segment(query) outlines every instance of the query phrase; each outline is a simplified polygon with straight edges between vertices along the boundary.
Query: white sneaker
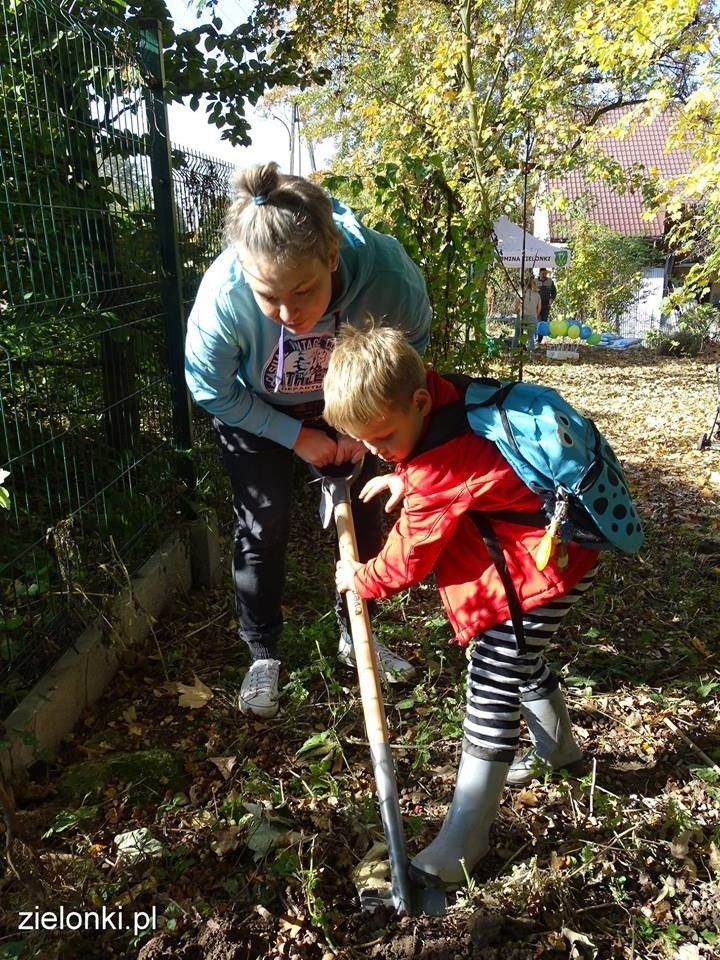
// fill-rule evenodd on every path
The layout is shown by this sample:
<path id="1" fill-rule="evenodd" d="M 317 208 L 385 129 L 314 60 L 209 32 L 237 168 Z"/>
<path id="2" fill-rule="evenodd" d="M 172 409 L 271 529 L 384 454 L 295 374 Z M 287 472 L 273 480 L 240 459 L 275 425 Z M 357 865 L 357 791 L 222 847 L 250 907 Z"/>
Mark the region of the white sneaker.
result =
<path id="1" fill-rule="evenodd" d="M 279 709 L 278 682 L 281 661 L 273 659 L 259 659 L 251 665 L 243 680 L 239 697 L 239 709 L 246 714 L 251 713 L 264 718 L 271 718 L 277 715 Z"/>
<path id="2" fill-rule="evenodd" d="M 388 683 L 394 684 L 407 683 L 415 677 L 416 670 L 411 663 L 395 654 L 379 642 L 373 634 L 373 643 L 378 660 L 380 671 Z M 356 659 L 351 637 L 344 629 L 341 633 L 338 649 L 338 658 L 345 666 L 356 667 Z"/>

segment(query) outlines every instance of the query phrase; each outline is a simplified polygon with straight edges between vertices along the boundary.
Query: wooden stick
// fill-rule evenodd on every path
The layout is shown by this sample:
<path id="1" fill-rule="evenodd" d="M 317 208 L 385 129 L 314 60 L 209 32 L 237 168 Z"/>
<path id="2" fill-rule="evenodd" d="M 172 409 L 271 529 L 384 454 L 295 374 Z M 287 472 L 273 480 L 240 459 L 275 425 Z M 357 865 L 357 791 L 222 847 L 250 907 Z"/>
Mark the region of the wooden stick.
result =
<path id="1" fill-rule="evenodd" d="M 700 748 L 681 730 L 675 724 L 670 718 L 666 717 L 662 719 L 666 726 L 685 743 L 715 772 L 720 774 L 720 766 L 716 763 Z"/>

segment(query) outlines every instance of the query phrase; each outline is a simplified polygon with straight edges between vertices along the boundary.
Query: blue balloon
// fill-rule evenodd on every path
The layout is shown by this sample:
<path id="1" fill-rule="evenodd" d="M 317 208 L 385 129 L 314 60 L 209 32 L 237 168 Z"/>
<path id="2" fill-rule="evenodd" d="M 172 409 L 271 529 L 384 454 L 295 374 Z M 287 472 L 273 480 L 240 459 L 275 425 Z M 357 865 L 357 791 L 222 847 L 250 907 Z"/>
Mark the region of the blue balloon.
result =
<path id="1" fill-rule="evenodd" d="M 574 318 L 571 318 L 567 321 L 569 326 L 576 326 L 580 328 L 582 326 L 580 321 Z"/>
<path id="2" fill-rule="evenodd" d="M 587 340 L 592 334 L 592 330 L 590 326 L 583 324 L 580 330 L 580 335 L 583 340 Z"/>
<path id="3" fill-rule="evenodd" d="M 537 324 L 536 331 L 539 336 L 548 336 L 550 332 L 549 325 L 548 321 L 541 321 Z"/>

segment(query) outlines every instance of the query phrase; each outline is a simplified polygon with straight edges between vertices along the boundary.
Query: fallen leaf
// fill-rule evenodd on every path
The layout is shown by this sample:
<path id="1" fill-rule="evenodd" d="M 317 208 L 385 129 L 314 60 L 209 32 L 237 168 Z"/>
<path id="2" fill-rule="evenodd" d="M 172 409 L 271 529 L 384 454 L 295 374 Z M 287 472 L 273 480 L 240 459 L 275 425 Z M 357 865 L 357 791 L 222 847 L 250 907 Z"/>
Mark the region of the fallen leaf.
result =
<path id="1" fill-rule="evenodd" d="M 533 807 L 537 807 L 540 802 L 538 795 L 533 790 L 518 790 L 514 798 L 516 808 L 520 806 Z"/>
<path id="2" fill-rule="evenodd" d="M 153 837 L 149 829 L 144 828 L 137 829 L 116 835 L 113 839 L 121 859 L 127 862 L 132 863 L 148 859 L 161 859 L 165 851 L 161 843 Z"/>
<path id="3" fill-rule="evenodd" d="M 376 841 L 352 871 L 352 879 L 358 891 L 373 890 L 389 892 L 391 888 L 390 865 L 387 844 L 381 841 Z"/>
<path id="4" fill-rule="evenodd" d="M 237 757 L 233 755 L 224 757 L 221 756 L 211 757 L 207 759 L 216 766 L 222 775 L 223 779 L 227 780 L 231 778 L 233 770 L 237 762 Z"/>
<path id="5" fill-rule="evenodd" d="M 288 917 L 281 917 L 279 925 L 281 930 L 287 933 L 291 938 L 295 939 L 303 930 L 304 918 L 300 917 L 297 921 Z"/>
<path id="6" fill-rule="evenodd" d="M 705 657 L 711 657 L 711 652 L 705 642 L 698 637 L 692 635 L 689 639 L 693 647 Z M 719 573 L 720 572 L 720 568 L 718 568 Z"/>
<path id="7" fill-rule="evenodd" d="M 123 907 L 136 902 L 142 893 L 150 891 L 154 891 L 157 887 L 157 880 L 153 877 L 149 877 L 131 887 L 113 901 L 118 906 Z"/>
<path id="8" fill-rule="evenodd" d="M 683 830 L 675 839 L 671 841 L 670 846 L 671 855 L 676 859 L 683 860 L 687 857 L 689 850 L 689 844 L 693 834 L 692 830 Z"/>
<path id="9" fill-rule="evenodd" d="M 335 734 L 330 730 L 322 730 L 310 736 L 296 752 L 296 757 L 305 765 L 310 765 L 322 759 L 326 759 L 331 763 L 339 758 L 342 763 L 342 750 Z"/>
<path id="10" fill-rule="evenodd" d="M 680 945 L 675 956 L 676 960 L 699 960 L 700 956 L 699 947 L 695 944 L 685 943 Z"/>
<path id="11" fill-rule="evenodd" d="M 211 811 L 204 808 L 193 813 L 187 822 L 190 827 L 198 830 L 213 825 L 218 822 L 218 817 Z"/>
<path id="12" fill-rule="evenodd" d="M 241 829 L 239 826 L 230 826 L 218 831 L 210 845 L 211 849 L 219 857 L 238 848 Z"/>
<path id="13" fill-rule="evenodd" d="M 187 707 L 191 709 L 199 709 L 205 706 L 213 696 L 212 691 L 195 675 L 193 686 L 189 686 L 181 683 L 177 683 L 177 691 L 180 695 L 178 701 L 178 705 L 182 707 Z"/>
<path id="14" fill-rule="evenodd" d="M 710 865 L 715 872 L 720 872 L 720 846 L 712 840 L 710 846 L 710 854 L 709 859 Z"/>
<path id="15" fill-rule="evenodd" d="M 586 935 L 573 931 L 566 927 L 562 927 L 562 933 L 570 945 L 569 957 L 579 960 L 594 960 L 598 953 L 598 949 Z"/>

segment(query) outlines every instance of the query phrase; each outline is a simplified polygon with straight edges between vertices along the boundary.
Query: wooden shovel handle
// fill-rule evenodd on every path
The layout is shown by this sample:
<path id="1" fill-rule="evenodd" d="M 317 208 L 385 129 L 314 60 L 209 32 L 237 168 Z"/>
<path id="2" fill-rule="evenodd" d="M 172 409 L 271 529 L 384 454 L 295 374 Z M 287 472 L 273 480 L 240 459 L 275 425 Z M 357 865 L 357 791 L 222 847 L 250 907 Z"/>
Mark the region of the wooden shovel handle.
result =
<path id="1" fill-rule="evenodd" d="M 372 632 L 366 602 L 353 592 L 347 592 L 346 597 L 349 621 L 355 654 L 361 698 L 367 735 L 371 747 L 389 742 L 388 731 L 379 676 L 377 657 L 372 640 Z M 341 558 L 358 562 L 358 550 L 350 503 L 338 503 L 333 507 Z"/>

